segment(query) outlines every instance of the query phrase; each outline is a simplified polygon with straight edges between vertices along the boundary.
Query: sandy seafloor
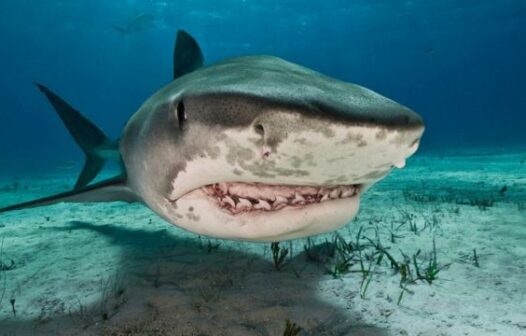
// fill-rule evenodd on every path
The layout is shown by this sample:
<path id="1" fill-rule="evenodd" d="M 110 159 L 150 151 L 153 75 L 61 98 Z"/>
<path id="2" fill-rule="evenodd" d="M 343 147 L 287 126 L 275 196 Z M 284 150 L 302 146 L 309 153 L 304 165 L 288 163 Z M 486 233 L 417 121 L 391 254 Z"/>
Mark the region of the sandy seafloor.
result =
<path id="1" fill-rule="evenodd" d="M 360 290 L 364 277 L 362 272 L 349 272 L 336 279 L 325 271 L 336 262 L 329 249 L 320 247 L 309 250 L 316 260 L 310 260 L 304 251 L 305 239 L 280 244 L 292 250 L 280 272 L 274 269 L 269 244 L 211 240 L 191 234 L 169 225 L 141 204 L 110 203 L 93 205 L 65 204 L 9 213 L 0 216 L 1 261 L 4 269 L 0 278 L 0 335 L 283 335 L 287 318 L 301 327 L 301 335 L 526 335 L 526 154 L 509 154 L 480 151 L 466 154 L 420 155 L 410 160 L 406 169 L 396 171 L 365 194 L 358 217 L 339 231 L 340 235 L 360 249 L 365 268 L 371 268 L 367 290 Z M 59 171 L 54 175 L 2 177 L 0 181 L 0 204 L 4 205 L 70 188 L 75 178 L 74 170 Z M 375 242 L 379 239 L 384 249 L 399 262 L 404 261 L 402 252 L 410 258 L 420 249 L 416 261 L 424 268 L 432 254 L 434 236 L 437 261 L 441 270 L 431 284 L 421 280 L 404 285 L 406 290 L 399 305 L 401 274 L 392 268 L 387 258 L 370 262 L 368 258 L 375 250 L 365 236 Z M 331 234 L 311 239 L 313 244 L 334 240 Z M 355 252 L 350 271 L 361 270 Z M 473 249 L 477 252 L 479 268 L 475 264 Z M 14 318 L 11 302 L 13 298 L 16 311 Z M 360 240 L 355 241 L 361 226 Z"/>

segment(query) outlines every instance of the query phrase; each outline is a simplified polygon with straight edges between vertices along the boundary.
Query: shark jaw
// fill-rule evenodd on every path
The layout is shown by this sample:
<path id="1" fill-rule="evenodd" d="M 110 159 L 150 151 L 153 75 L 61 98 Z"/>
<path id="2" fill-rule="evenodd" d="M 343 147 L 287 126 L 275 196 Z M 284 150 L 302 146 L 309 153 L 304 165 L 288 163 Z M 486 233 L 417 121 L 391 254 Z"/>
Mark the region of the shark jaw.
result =
<path id="1" fill-rule="evenodd" d="M 359 185 L 345 185 L 330 187 L 275 185 L 259 183 L 245 183 L 241 182 L 229 183 L 222 182 L 200 188 L 209 196 L 215 198 L 219 207 L 226 210 L 234 215 L 246 212 L 259 211 L 278 211 L 286 207 L 302 208 L 309 205 L 320 203 L 335 199 L 344 198 L 350 198 L 357 195 L 359 191 Z"/>
<path id="2" fill-rule="evenodd" d="M 265 242 L 301 238 L 334 231 L 349 223 L 357 214 L 362 193 L 390 173 L 393 167 L 403 167 L 406 158 L 412 155 L 417 147 L 423 129 L 407 130 L 383 130 L 375 127 L 351 126 L 331 126 L 332 137 L 309 131 L 291 132 L 268 157 L 253 139 L 258 136 L 250 127 L 243 129 L 226 129 L 215 133 L 208 129 L 188 128 L 188 134 L 197 133 L 191 138 L 206 138 L 208 142 L 200 145 L 207 149 L 214 145 L 215 150 L 203 150 L 204 155 L 198 155 L 185 161 L 185 166 L 170 174 L 154 171 L 148 177 L 165 176 L 157 180 L 159 185 L 170 184 L 164 193 L 158 193 L 156 189 L 145 189 L 142 198 L 148 205 L 169 222 L 194 233 L 217 238 Z M 165 158 L 179 158 L 182 154 L 162 152 Z M 160 167 L 173 167 L 175 161 L 168 161 Z M 151 167 L 145 159 L 146 168 Z M 358 140 L 348 142 L 349 138 Z"/>
<path id="3" fill-rule="evenodd" d="M 175 200 L 169 201 L 174 209 L 187 209 L 186 220 L 193 221 L 192 231 L 213 237 L 266 242 L 293 239 L 332 231 L 341 227 L 355 217 L 358 212 L 362 185 L 315 186 L 277 185 L 260 183 L 232 182 L 222 182 L 207 185 L 193 190 Z M 205 225 L 211 222 L 216 222 L 214 226 Z"/>

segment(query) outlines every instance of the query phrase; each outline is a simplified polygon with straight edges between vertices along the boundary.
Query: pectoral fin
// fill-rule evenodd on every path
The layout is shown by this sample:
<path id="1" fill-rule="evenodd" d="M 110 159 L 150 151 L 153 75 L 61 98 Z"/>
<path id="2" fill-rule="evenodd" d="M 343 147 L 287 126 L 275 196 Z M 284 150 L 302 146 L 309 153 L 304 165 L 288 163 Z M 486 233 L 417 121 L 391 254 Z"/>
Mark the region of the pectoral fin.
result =
<path id="1" fill-rule="evenodd" d="M 62 202 L 87 203 L 90 202 L 109 202 L 116 201 L 133 202 L 140 201 L 140 199 L 126 184 L 126 179 L 122 175 L 114 178 L 102 181 L 91 185 L 65 192 L 22 203 L 0 208 L 0 213 L 10 211 L 50 205 Z"/>

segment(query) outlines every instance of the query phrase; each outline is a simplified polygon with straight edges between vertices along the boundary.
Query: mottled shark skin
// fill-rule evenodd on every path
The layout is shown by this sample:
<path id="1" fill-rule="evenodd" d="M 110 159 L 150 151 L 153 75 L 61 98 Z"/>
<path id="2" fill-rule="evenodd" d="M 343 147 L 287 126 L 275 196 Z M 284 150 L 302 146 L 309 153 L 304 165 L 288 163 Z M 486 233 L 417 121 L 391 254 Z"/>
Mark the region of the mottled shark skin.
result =
<path id="1" fill-rule="evenodd" d="M 309 236 L 332 231 L 351 221 L 357 213 L 361 194 L 384 177 L 395 167 L 403 168 L 407 158 L 416 152 L 424 129 L 423 120 L 412 110 L 361 86 L 337 80 L 273 56 L 251 56 L 228 59 L 213 65 L 202 67 L 202 54 L 196 45 L 180 43 L 176 50 L 174 74 L 178 77 L 149 98 L 130 119 L 124 129 L 118 145 L 124 168 L 123 175 L 109 182 L 83 186 L 73 191 L 0 210 L 4 211 L 67 201 L 77 202 L 119 200 L 140 201 L 169 222 L 197 234 L 220 238 L 255 241 L 278 241 Z M 183 57 L 176 57 L 182 45 L 190 45 L 190 52 Z M 188 42 L 194 41 L 183 33 Z"/>

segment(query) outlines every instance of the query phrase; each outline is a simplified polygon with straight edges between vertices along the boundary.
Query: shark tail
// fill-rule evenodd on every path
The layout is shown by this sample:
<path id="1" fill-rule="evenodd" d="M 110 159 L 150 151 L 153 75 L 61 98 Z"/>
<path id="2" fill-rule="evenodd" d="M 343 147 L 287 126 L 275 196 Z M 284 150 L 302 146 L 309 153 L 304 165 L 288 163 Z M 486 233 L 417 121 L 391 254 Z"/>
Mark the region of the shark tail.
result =
<path id="1" fill-rule="evenodd" d="M 46 87 L 40 84 L 36 84 L 50 102 L 74 139 L 84 152 L 86 156 L 85 164 L 73 190 L 68 191 L 21 203 L 0 208 L 0 213 L 9 211 L 49 205 L 61 202 L 104 202 L 117 201 L 134 202 L 141 200 L 128 186 L 125 169 L 118 176 L 95 183 L 89 184 L 99 173 L 108 159 L 113 158 L 118 159 L 123 169 L 117 142 L 112 141 L 96 126 L 66 102 Z"/>
<path id="2" fill-rule="evenodd" d="M 68 130 L 71 135 L 84 152 L 86 157 L 84 166 L 75 184 L 74 190 L 77 190 L 89 184 L 98 174 L 102 169 L 108 158 L 116 158 L 120 160 L 117 142 L 112 141 L 95 125 L 78 111 L 71 106 L 64 100 L 43 85 L 35 83 L 40 90 L 47 98 Z"/>

